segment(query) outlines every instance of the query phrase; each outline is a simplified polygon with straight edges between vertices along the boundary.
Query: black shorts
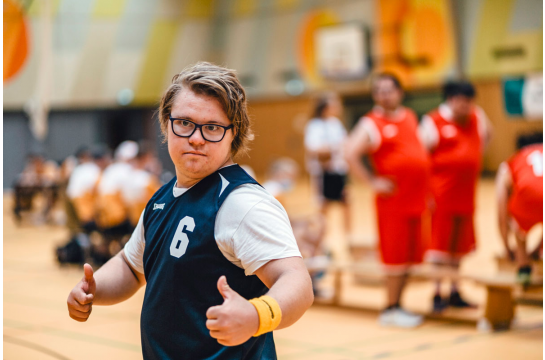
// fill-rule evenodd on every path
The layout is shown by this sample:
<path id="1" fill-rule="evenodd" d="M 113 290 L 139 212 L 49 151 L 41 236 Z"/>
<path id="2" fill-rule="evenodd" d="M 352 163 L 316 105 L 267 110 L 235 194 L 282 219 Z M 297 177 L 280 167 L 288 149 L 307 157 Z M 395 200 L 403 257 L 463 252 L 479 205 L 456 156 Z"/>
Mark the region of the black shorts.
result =
<path id="1" fill-rule="evenodd" d="M 343 194 L 346 181 L 346 175 L 327 172 L 323 172 L 322 194 L 326 200 L 335 201 L 339 201 L 344 200 Z"/>

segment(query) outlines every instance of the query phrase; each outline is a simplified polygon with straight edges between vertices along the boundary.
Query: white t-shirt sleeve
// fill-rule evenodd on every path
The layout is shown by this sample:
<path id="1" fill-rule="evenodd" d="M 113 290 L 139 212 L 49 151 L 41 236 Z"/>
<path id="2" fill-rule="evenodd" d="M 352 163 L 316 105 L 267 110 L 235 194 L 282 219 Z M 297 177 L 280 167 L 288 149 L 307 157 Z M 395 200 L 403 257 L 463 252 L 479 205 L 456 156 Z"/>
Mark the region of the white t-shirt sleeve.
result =
<path id="1" fill-rule="evenodd" d="M 428 115 L 424 115 L 420 124 L 418 128 L 418 134 L 420 139 L 424 145 L 428 150 L 433 150 L 439 143 L 439 133 L 436 125 L 432 118 Z"/>
<path id="2" fill-rule="evenodd" d="M 488 143 L 490 136 L 490 121 L 488 117 L 482 108 L 477 106 L 476 109 L 477 119 L 477 123 L 479 135 L 484 146 L 482 147 L 485 147 Z"/>
<path id="3" fill-rule="evenodd" d="M 382 140 L 381 134 L 379 130 L 372 119 L 367 117 L 363 117 L 358 123 L 354 131 L 362 132 L 366 133 L 369 139 L 370 149 L 373 151 L 375 151 L 380 147 Z"/>
<path id="4" fill-rule="evenodd" d="M 244 269 L 246 275 L 253 275 L 256 270 L 272 260 L 294 257 L 301 257 L 287 214 L 281 204 L 263 189 L 257 185 L 243 185 L 232 192 L 227 198 L 218 212 L 215 227 L 215 235 L 218 246 L 226 258 L 236 265 Z"/>
<path id="5" fill-rule="evenodd" d="M 137 225 L 134 230 L 129 240 L 126 244 L 124 248 L 125 257 L 133 269 L 143 274 L 144 272 L 143 259 L 145 247 L 144 226 L 143 224 L 144 210 L 141 215 Z"/>

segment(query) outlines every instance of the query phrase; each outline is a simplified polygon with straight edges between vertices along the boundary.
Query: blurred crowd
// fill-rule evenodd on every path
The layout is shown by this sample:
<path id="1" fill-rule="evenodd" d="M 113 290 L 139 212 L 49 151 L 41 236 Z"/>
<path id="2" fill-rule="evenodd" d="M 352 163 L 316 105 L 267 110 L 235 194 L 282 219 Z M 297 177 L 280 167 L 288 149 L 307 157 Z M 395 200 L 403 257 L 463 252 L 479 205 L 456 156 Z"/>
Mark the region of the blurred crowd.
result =
<path id="1" fill-rule="evenodd" d="M 170 175 L 163 173 L 162 166 L 151 146 L 146 142 L 123 141 L 116 149 L 112 156 L 111 150 L 103 145 L 79 148 L 74 155 L 65 159 L 59 167 L 53 160 L 46 160 L 42 154 L 30 154 L 27 165 L 14 184 L 14 213 L 17 221 L 21 223 L 23 213 L 30 210 L 37 197 L 42 198 L 38 220 L 50 222 L 58 222 L 53 209 L 57 203 L 62 202 L 64 210 L 62 220 L 70 231 L 70 239 L 67 244 L 56 249 L 58 260 L 62 263 L 80 263 L 86 261 L 102 264 L 121 249 L 134 229 L 147 202 L 162 183 L 160 179 Z"/>

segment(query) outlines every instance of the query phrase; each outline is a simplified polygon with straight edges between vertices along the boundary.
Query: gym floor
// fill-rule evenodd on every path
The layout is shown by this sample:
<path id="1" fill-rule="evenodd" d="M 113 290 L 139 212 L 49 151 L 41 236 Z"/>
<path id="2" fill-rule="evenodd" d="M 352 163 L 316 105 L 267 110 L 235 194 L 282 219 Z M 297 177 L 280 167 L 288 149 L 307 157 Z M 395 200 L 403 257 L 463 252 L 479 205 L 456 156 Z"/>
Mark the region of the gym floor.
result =
<path id="1" fill-rule="evenodd" d="M 82 277 L 82 269 L 78 266 L 59 266 L 54 260 L 54 247 L 67 241 L 68 233 L 63 227 L 24 224 L 16 228 L 11 215 L 11 197 L 4 194 L 4 274 L 3 301 L 4 359 L 140 359 L 141 355 L 139 317 L 144 291 L 140 290 L 134 297 L 124 303 L 109 307 L 95 307 L 90 321 L 79 324 L 68 317 L 65 300 L 70 290 Z M 459 320 L 428 320 L 419 328 L 408 330 L 379 327 L 376 322 L 378 311 L 385 302 L 384 288 L 378 287 L 358 287 L 347 277 L 344 295 L 349 303 L 369 309 L 344 309 L 314 304 L 293 327 L 274 332 L 279 359 L 420 359 L 539 359 L 543 359 L 543 307 L 524 305 L 517 306 L 513 329 L 502 332 L 479 332 L 473 324 Z M 493 181 L 489 179 L 480 181 L 478 192 L 476 222 L 478 242 L 477 251 L 465 259 L 461 271 L 470 274 L 493 274 L 496 270 L 495 255 L 501 253 L 502 247 L 496 225 Z M 354 183 L 350 189 L 354 227 L 353 232 L 364 241 L 373 242 L 376 237 L 371 193 L 368 188 Z M 349 257 L 346 238 L 343 232 L 341 208 L 334 206 L 328 215 L 327 243 L 336 259 L 345 259 Z M 429 311 L 434 288 L 431 282 L 410 283 L 402 303 L 410 310 L 423 312 Z M 310 191 L 304 182 L 297 186 L 286 207 L 289 213 L 301 215 L 312 213 Z M 474 303 L 483 304 L 485 300 L 484 290 L 476 284 L 463 282 L 461 292 Z M 531 234 L 530 246 L 537 242 L 541 228 Z M 324 287 L 331 281 L 326 277 Z"/>

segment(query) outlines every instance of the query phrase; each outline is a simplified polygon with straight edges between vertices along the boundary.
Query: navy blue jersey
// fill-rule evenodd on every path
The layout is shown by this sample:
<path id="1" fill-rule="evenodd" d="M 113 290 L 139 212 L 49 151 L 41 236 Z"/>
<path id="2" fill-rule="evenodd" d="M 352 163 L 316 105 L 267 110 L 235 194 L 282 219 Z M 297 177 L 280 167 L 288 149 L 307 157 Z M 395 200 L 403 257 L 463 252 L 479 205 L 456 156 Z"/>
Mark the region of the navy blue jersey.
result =
<path id="1" fill-rule="evenodd" d="M 242 345 L 231 347 L 222 346 L 210 335 L 206 325 L 206 312 L 209 307 L 223 304 L 223 299 L 217 288 L 217 282 L 221 275 L 225 275 L 230 287 L 246 299 L 258 297 L 266 293 L 267 289 L 257 276 L 246 276 L 243 270 L 227 260 L 218 247 L 214 235 L 215 219 L 220 206 L 232 190 L 243 184 L 258 184 L 239 165 L 233 165 L 221 169 L 203 179 L 179 197 L 173 197 L 173 188 L 176 182 L 176 178 L 158 190 L 147 205 L 144 214 L 145 248 L 143 262 L 147 284 L 141 317 L 141 332 L 144 359 L 277 359 L 272 333 L 252 338 Z"/>

